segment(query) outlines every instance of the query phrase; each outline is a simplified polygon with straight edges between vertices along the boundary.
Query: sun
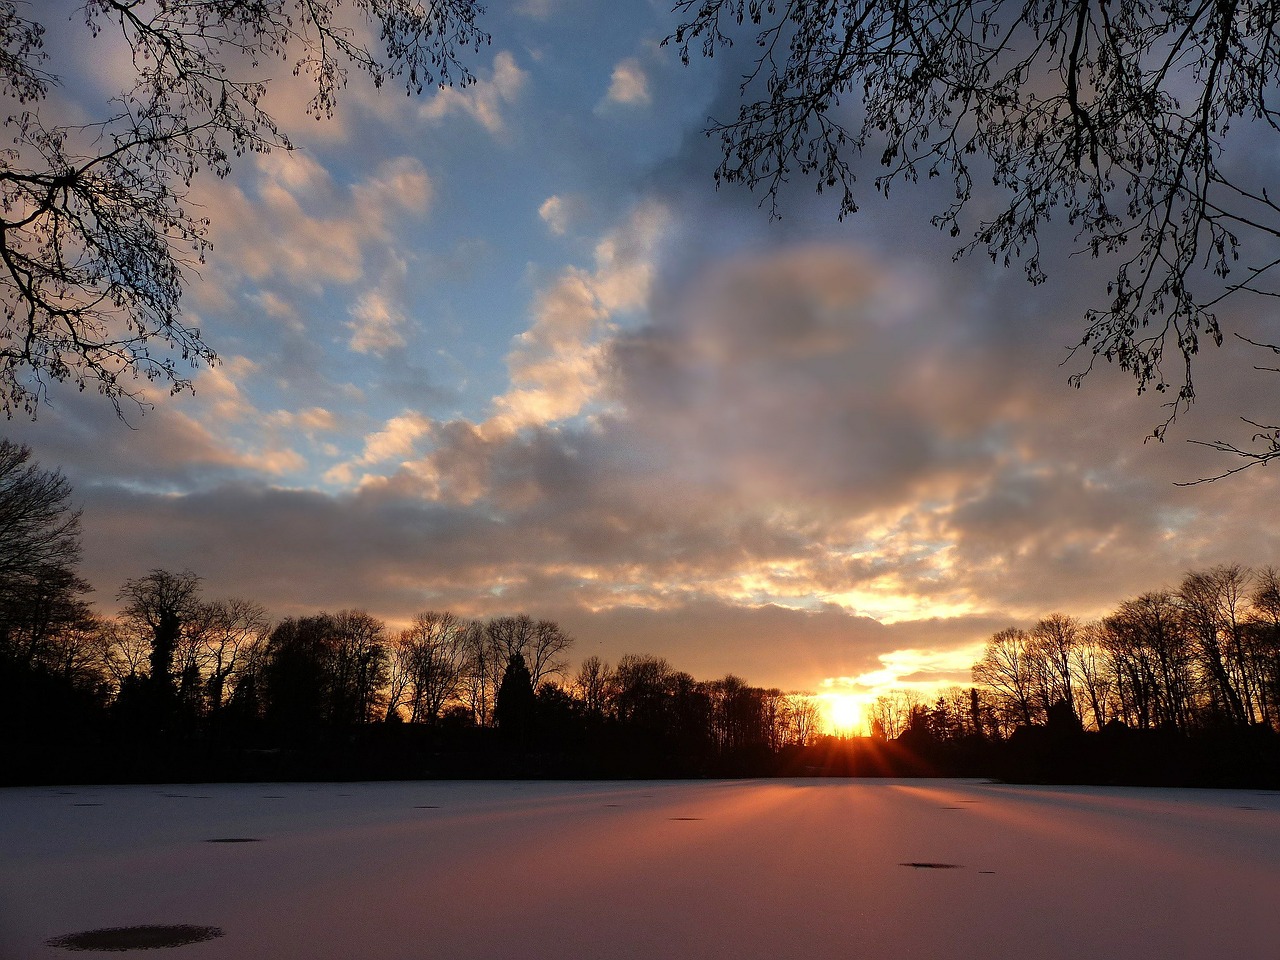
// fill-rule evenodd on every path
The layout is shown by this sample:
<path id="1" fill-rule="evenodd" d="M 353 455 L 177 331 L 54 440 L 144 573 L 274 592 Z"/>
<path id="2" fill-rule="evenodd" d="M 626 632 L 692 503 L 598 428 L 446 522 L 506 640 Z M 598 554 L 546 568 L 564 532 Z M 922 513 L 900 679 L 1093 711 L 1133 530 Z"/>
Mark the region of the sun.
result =
<path id="1" fill-rule="evenodd" d="M 833 693 L 823 695 L 823 711 L 828 733 L 839 736 L 852 736 L 860 732 L 863 720 L 862 699 L 854 695 Z"/>

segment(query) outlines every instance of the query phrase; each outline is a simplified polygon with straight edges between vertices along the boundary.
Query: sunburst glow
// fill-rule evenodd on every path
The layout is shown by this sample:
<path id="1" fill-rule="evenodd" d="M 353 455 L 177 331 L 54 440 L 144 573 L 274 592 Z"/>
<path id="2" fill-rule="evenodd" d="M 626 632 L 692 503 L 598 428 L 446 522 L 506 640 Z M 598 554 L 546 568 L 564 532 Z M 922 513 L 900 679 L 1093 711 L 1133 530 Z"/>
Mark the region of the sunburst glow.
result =
<path id="1" fill-rule="evenodd" d="M 839 736 L 851 736 L 861 734 L 864 723 L 864 698 L 853 694 L 837 693 L 830 693 L 821 695 L 823 716 L 826 728 L 829 733 Z"/>

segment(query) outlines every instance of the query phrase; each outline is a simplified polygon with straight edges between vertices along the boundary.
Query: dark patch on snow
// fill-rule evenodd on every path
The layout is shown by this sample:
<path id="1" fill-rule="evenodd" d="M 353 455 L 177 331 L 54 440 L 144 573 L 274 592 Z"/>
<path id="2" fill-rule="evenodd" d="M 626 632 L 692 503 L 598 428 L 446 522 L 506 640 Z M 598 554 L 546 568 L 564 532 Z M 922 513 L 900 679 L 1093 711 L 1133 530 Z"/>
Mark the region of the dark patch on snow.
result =
<path id="1" fill-rule="evenodd" d="M 960 869 L 962 865 L 936 862 L 904 862 L 899 865 L 916 869 Z"/>
<path id="2" fill-rule="evenodd" d="M 79 807 L 99 807 L 105 805 L 101 802 L 79 802 L 71 804 L 72 806 Z"/>
<path id="3" fill-rule="evenodd" d="M 439 809 L 439 805 L 415 805 L 414 809 Z"/>
<path id="4" fill-rule="evenodd" d="M 699 821 L 704 818 L 698 817 L 669 817 L 668 820 L 677 821 Z"/>
<path id="5" fill-rule="evenodd" d="M 261 842 L 261 838 L 247 837 L 223 837 L 221 838 L 210 838 L 205 840 L 205 842 L 212 843 L 244 843 Z"/>
<path id="6" fill-rule="evenodd" d="M 97 929 L 55 937 L 45 942 L 48 946 L 77 951 L 122 951 L 166 948 L 210 940 L 225 935 L 221 929 L 214 926 L 182 924 L 178 925 L 148 925 Z"/>

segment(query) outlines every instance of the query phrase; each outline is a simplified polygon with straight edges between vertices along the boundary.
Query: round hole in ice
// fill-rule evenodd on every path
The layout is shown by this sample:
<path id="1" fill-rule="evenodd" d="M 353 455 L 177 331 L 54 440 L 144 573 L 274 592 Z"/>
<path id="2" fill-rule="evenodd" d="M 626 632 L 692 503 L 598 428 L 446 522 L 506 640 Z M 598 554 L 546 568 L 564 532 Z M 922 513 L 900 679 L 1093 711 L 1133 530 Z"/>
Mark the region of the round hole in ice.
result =
<path id="1" fill-rule="evenodd" d="M 185 924 L 173 925 L 146 925 L 97 929 L 56 937 L 46 941 L 48 946 L 77 951 L 121 951 L 166 948 L 210 940 L 222 936 L 224 931 L 214 926 Z"/>

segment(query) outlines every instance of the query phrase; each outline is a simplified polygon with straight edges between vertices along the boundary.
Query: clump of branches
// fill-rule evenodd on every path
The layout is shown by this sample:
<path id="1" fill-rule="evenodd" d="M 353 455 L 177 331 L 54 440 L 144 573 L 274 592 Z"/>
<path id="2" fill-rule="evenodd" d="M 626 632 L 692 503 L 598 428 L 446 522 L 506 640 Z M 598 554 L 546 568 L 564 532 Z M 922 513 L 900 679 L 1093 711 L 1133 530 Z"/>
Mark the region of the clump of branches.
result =
<path id="1" fill-rule="evenodd" d="M 1221 162 L 1228 133 L 1236 124 L 1261 124 L 1276 130 L 1275 82 L 1280 71 L 1280 6 L 1273 0 L 1032 0 L 1014 5 L 1000 0 L 782 0 L 678 0 L 682 22 L 668 39 L 686 63 L 696 53 L 709 57 L 745 34 L 760 50 L 742 84 L 737 118 L 712 122 L 708 130 L 724 147 L 716 182 L 746 184 L 777 216 L 780 188 L 794 173 L 813 178 L 819 190 L 837 191 L 841 218 L 859 209 L 858 161 L 868 152 L 880 163 L 871 185 L 885 195 L 897 184 L 941 177 L 953 186 L 953 199 L 932 220 L 954 238 L 969 233 L 956 256 L 980 250 L 1002 265 L 1020 264 L 1033 284 L 1046 280 L 1040 233 L 1051 218 L 1070 224 L 1081 250 L 1117 261 L 1103 304 L 1088 311 L 1074 354 L 1086 358 L 1071 380 L 1077 386 L 1099 357 L 1133 374 L 1139 391 L 1153 390 L 1168 398 L 1152 436 L 1163 439 L 1171 423 L 1195 400 L 1193 361 L 1206 342 L 1221 346 L 1224 336 L 1216 306 L 1238 291 L 1280 296 L 1268 283 L 1280 257 L 1240 270 L 1237 262 L 1246 243 L 1280 240 L 1280 208 L 1265 188 L 1232 176 Z M 970 225 L 961 217 L 987 177 L 1003 198 L 994 215 Z M 1263 428 L 1260 451 L 1235 451 L 1260 463 L 1279 455 L 1271 428 Z"/>
<path id="2" fill-rule="evenodd" d="M 33 416 L 53 382 L 72 381 L 81 390 L 96 389 L 120 411 L 122 400 L 141 401 L 140 382 L 159 380 L 175 392 L 191 387 L 190 370 L 218 361 L 215 352 L 179 311 L 186 269 L 202 261 L 209 248 L 209 221 L 191 208 L 188 189 L 200 170 L 226 177 L 236 156 L 292 146 L 264 104 L 270 74 L 282 67 L 312 83 L 308 112 L 318 118 L 330 116 L 351 69 L 368 75 L 377 86 L 399 79 L 412 94 L 432 85 L 470 84 L 474 79 L 459 54 L 489 41 L 476 22 L 481 9 L 473 0 L 336 0 L 185 0 L 86 0 L 79 12 L 91 34 L 116 33 L 132 53 L 133 84 L 109 101 L 105 116 L 85 124 L 56 118 L 48 94 L 59 78 L 50 71 L 44 26 L 17 0 L 0 0 L 0 92 L 13 108 L 3 125 L 12 144 L 0 152 L 0 406 L 9 417 L 19 410 Z M 344 19 L 348 10 L 379 32 L 377 49 Z"/>

